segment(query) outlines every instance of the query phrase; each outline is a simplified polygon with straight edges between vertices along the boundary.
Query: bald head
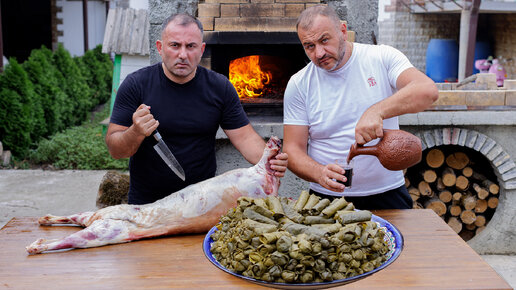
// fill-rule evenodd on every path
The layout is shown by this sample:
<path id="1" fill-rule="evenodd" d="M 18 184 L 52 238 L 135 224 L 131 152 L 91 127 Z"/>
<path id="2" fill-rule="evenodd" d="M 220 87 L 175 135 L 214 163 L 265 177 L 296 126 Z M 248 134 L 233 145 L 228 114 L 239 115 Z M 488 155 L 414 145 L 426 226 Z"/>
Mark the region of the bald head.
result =
<path id="1" fill-rule="evenodd" d="M 314 19 L 318 16 L 322 16 L 326 17 L 335 25 L 336 29 L 340 29 L 341 23 L 340 19 L 335 10 L 327 5 L 317 5 L 308 8 L 303 11 L 299 16 L 296 25 L 296 30 L 299 30 L 299 28 L 306 30 L 310 29 L 312 27 Z"/>

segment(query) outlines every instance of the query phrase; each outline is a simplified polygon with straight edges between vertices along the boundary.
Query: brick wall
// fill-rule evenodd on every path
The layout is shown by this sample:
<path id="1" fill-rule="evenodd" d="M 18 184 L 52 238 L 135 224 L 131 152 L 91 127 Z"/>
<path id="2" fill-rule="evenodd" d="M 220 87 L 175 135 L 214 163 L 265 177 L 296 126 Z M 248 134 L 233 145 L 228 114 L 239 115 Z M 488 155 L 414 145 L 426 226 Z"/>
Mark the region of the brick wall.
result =
<path id="1" fill-rule="evenodd" d="M 379 22 L 379 32 L 378 43 L 388 44 L 397 48 L 401 51 L 406 54 L 409 59 L 415 67 L 424 72 L 426 71 L 426 52 L 430 39 L 434 38 L 453 39 L 459 40 L 460 30 L 460 13 L 454 14 L 417 14 L 409 13 L 408 9 L 398 1 L 391 0 L 391 5 L 385 6 L 385 11 L 390 13 L 390 18 Z M 477 40 L 486 40 L 491 43 L 493 51 L 493 57 L 503 57 L 507 62 L 503 64 L 507 71 L 507 75 L 508 79 L 516 79 L 516 38 L 513 36 L 516 25 L 516 14 L 480 14 L 478 19 L 477 36 Z"/>
<path id="2" fill-rule="evenodd" d="M 426 52 L 430 39 L 434 38 L 453 39 L 459 39 L 460 14 L 412 14 L 402 9 L 392 13 L 390 19 L 379 22 L 379 36 L 378 43 L 390 45 L 398 49 L 406 55 L 414 66 L 425 73 L 426 67 Z"/>
<path id="3" fill-rule="evenodd" d="M 198 18 L 201 20 L 206 31 L 295 31 L 295 25 L 298 16 L 305 8 L 322 3 L 318 0 L 219 0 L 206 0 L 202 3 L 198 3 Z"/>
<path id="4" fill-rule="evenodd" d="M 514 34 L 516 30 L 516 14 L 493 14 L 489 16 L 488 21 L 492 38 L 494 41 L 494 45 L 493 49 L 494 53 L 493 57 L 502 57 L 505 61 L 501 61 L 507 72 L 508 79 L 516 79 L 516 38 Z"/>

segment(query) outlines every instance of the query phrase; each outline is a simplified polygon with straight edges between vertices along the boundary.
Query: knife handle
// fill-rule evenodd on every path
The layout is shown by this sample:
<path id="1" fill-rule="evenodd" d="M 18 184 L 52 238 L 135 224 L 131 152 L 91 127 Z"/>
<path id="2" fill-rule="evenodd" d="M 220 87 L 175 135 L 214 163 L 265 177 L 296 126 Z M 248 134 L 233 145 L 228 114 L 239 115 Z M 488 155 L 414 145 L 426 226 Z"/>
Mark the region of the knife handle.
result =
<path id="1" fill-rule="evenodd" d="M 160 141 L 162 138 L 158 131 L 156 129 L 153 134 L 153 138 L 154 137 L 156 141 Z"/>

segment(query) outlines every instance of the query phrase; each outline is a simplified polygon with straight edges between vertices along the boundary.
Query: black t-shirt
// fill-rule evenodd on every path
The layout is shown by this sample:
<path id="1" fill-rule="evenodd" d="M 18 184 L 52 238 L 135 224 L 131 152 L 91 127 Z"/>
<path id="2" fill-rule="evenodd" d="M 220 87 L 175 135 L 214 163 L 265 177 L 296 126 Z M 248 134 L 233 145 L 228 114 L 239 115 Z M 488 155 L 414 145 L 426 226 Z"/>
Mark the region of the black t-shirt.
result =
<path id="1" fill-rule="evenodd" d="M 111 118 L 112 123 L 128 127 L 132 125 L 132 115 L 141 103 L 151 106 L 150 112 L 160 124 L 158 130 L 163 139 L 185 171 L 186 178 L 184 182 L 176 176 L 160 157 L 153 147 L 157 143 L 152 135 L 144 139 L 138 150 L 130 159 L 130 179 L 129 204 L 143 204 L 153 202 L 194 183 L 213 177 L 216 171 L 215 148 L 215 136 L 219 126 L 224 129 L 237 129 L 250 123 L 244 112 L 235 89 L 225 76 L 198 66 L 195 77 L 186 84 L 177 84 L 166 77 L 160 62 L 128 75 L 118 90 Z"/>

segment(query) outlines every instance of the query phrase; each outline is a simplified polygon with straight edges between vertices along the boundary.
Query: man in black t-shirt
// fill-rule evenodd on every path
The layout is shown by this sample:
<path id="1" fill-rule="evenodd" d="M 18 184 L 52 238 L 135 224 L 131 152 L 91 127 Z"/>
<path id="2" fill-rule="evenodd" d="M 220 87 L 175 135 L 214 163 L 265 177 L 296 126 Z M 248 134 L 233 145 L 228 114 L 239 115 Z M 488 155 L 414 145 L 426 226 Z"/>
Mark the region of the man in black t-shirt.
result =
<path id="1" fill-rule="evenodd" d="M 161 40 L 156 41 L 157 49 L 162 58 L 162 62 L 141 69 L 127 76 L 118 91 L 105 141 L 113 158 L 130 158 L 130 180 L 129 203 L 134 204 L 151 203 L 187 186 L 213 177 L 216 171 L 215 148 L 215 135 L 220 125 L 234 146 L 250 163 L 255 164 L 259 161 L 265 147 L 265 142 L 253 129 L 241 105 L 235 89 L 225 76 L 199 66 L 200 61 L 206 45 L 202 40 L 203 29 L 199 20 L 187 14 L 176 14 L 165 20 L 162 27 Z M 158 127 L 161 135 L 185 171 L 185 182 L 172 173 L 153 148 L 156 142 L 151 135 Z M 287 153 L 280 153 L 271 163 L 271 167 L 279 177 L 283 177 L 287 166 Z"/>

